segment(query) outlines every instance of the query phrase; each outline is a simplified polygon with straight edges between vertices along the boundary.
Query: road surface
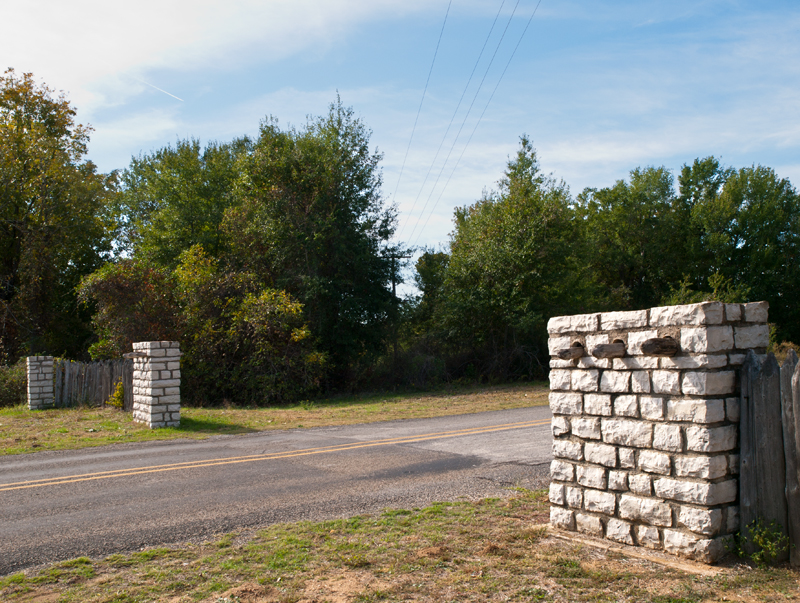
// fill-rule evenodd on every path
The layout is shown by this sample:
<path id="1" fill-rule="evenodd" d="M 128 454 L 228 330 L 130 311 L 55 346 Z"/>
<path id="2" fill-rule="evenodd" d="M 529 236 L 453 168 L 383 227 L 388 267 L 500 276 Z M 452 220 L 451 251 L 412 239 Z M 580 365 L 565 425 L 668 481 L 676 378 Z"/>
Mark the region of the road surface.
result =
<path id="1" fill-rule="evenodd" d="M 216 437 L 201 441 L 187 440 L 128 444 L 86 449 L 0 457 L 0 575 L 77 556 L 98 557 L 155 546 L 207 540 L 223 532 L 252 530 L 277 522 L 330 519 L 380 511 L 386 507 L 405 508 L 423 506 L 435 501 L 481 498 L 506 494 L 510 486 L 543 487 L 548 481 L 551 452 L 550 410 L 547 406 L 446 417 Z"/>

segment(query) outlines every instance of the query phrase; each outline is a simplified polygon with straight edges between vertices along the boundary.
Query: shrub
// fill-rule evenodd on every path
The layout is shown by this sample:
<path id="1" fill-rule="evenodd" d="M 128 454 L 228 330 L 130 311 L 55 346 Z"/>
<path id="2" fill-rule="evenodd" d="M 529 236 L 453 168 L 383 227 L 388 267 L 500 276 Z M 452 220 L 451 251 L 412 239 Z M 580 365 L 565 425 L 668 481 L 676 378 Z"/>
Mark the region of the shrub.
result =
<path id="1" fill-rule="evenodd" d="M 25 403 L 26 399 L 27 378 L 26 373 L 26 362 L 25 358 L 21 358 L 16 364 L 8 366 L 0 365 L 0 407 L 13 406 Z"/>

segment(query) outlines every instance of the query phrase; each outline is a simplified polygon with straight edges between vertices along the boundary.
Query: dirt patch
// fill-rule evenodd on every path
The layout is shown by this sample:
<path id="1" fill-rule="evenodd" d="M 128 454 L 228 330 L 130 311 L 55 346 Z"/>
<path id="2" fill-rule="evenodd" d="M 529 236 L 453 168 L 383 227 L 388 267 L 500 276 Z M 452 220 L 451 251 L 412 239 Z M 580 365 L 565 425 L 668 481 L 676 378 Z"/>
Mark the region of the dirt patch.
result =
<path id="1" fill-rule="evenodd" d="M 389 583 L 378 579 L 368 571 L 343 571 L 339 575 L 325 579 L 314 579 L 306 582 L 303 594 L 297 603 L 350 603 L 367 591 L 384 591 L 391 587 Z"/>
<path id="2" fill-rule="evenodd" d="M 418 550 L 416 556 L 419 558 L 445 558 L 448 556 L 448 552 L 446 548 L 442 546 L 431 546 L 433 547 L 428 547 Z"/>
<path id="3" fill-rule="evenodd" d="M 245 583 L 228 590 L 220 594 L 204 599 L 201 603 L 219 603 L 220 601 L 242 603 L 275 603 L 280 601 L 280 593 L 270 586 L 266 586 L 253 583 Z"/>

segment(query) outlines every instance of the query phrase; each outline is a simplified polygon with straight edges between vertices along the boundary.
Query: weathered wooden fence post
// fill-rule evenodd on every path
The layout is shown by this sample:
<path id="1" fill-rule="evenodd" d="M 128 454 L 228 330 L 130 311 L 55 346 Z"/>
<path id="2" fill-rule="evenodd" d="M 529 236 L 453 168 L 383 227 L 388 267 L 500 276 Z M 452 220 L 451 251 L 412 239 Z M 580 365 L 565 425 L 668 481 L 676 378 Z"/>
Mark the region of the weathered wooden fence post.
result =
<path id="1" fill-rule="evenodd" d="M 800 466 L 798 466 L 798 451 L 800 451 L 800 364 L 794 351 L 790 350 L 786 360 L 781 368 L 781 401 L 783 425 L 783 439 L 785 452 L 786 470 L 786 496 L 788 511 L 788 531 L 791 545 L 790 550 L 790 558 L 791 566 L 800 567 Z"/>
<path id="2" fill-rule="evenodd" d="M 780 400 L 781 371 L 773 354 L 769 354 L 762 364 L 751 349 L 742 368 L 741 409 L 740 430 L 741 436 L 740 505 L 741 531 L 748 544 L 751 538 L 748 527 L 756 520 L 762 520 L 767 523 L 776 522 L 783 534 L 788 534 L 786 492 L 786 464 L 784 460 L 784 439 Z M 754 550 L 751 543 L 747 545 L 751 554 Z"/>

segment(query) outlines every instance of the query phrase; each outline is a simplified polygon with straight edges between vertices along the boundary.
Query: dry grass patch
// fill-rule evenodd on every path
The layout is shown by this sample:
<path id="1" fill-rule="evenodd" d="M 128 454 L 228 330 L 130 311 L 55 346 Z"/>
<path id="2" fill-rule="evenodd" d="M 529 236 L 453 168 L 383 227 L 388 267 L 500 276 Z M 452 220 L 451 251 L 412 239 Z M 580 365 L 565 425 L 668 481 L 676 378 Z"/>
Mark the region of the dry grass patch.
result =
<path id="1" fill-rule="evenodd" d="M 547 492 L 516 491 L 509 499 L 491 499 L 475 502 L 439 503 L 423 509 L 388 509 L 381 514 L 334 521 L 275 525 L 250 537 L 230 535 L 202 545 L 148 550 L 128 555 L 113 555 L 101 560 L 76 559 L 44 570 L 0 578 L 0 600 L 17 601 L 107 602 L 302 603 L 349 603 L 413 601 L 423 603 L 478 601 L 612 601 L 662 603 L 704 603 L 714 601 L 762 602 L 800 600 L 800 574 L 785 567 L 762 570 L 741 566 L 724 567 L 714 576 L 693 575 L 643 559 L 550 537 L 544 524 L 548 515 Z"/>
<path id="2" fill-rule="evenodd" d="M 268 430 L 355 424 L 402 419 L 444 416 L 547 404 L 548 386 L 541 383 L 439 391 L 422 394 L 390 394 L 305 401 L 297 405 L 265 408 L 183 408 L 180 427 L 152 430 L 133 422 L 129 414 L 110 408 L 92 408 L 58 409 L 31 412 L 22 406 L 0 409 L 0 454 L 15 454 L 47 450 L 72 449 L 118 443 L 184 438 L 203 439 L 213 435 L 246 433 Z"/>

